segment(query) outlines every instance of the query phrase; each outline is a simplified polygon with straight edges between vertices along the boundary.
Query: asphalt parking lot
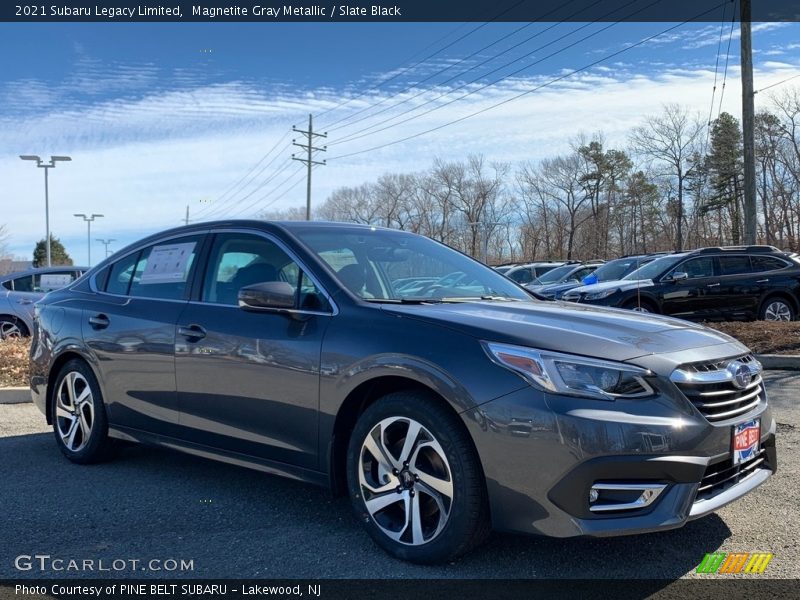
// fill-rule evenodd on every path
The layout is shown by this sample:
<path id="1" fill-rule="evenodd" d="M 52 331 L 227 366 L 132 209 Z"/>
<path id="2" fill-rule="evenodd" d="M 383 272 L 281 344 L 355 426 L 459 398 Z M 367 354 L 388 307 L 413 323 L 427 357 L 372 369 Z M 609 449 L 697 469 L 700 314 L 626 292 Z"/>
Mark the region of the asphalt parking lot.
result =
<path id="1" fill-rule="evenodd" d="M 426 568 L 393 560 L 376 547 L 352 517 L 346 499 L 334 499 L 323 489 L 173 452 L 133 446 L 124 448 L 115 462 L 87 467 L 73 465 L 60 455 L 41 414 L 30 404 L 0 406 L 0 530 L 0 578 L 41 577 L 98 577 L 99 573 L 18 571 L 14 559 L 20 555 L 46 554 L 67 559 L 193 560 L 192 572 L 151 571 L 134 573 L 122 571 L 118 576 L 220 578 L 658 578 L 709 577 L 693 573 L 706 552 L 771 552 L 775 555 L 766 572 L 771 577 L 800 578 L 800 373 L 772 372 L 767 374 L 768 387 L 778 425 L 779 473 L 754 493 L 714 514 L 671 532 L 619 538 L 562 540 L 495 534 L 487 545 L 452 564 Z"/>

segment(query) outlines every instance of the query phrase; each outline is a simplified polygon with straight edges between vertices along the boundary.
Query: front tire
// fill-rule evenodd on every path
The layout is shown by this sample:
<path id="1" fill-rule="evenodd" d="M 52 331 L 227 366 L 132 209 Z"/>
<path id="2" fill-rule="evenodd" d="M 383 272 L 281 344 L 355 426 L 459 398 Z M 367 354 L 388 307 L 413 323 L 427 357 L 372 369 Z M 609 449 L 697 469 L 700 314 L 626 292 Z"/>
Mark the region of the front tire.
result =
<path id="1" fill-rule="evenodd" d="M 85 362 L 79 359 L 72 359 L 64 365 L 56 378 L 52 401 L 53 428 L 57 444 L 64 455 L 73 462 L 81 464 L 88 464 L 102 461 L 109 457 L 111 452 L 111 441 L 108 436 L 108 426 L 102 394 L 93 372 Z"/>
<path id="2" fill-rule="evenodd" d="M 347 458 L 349 491 L 354 511 L 374 541 L 392 556 L 417 563 L 436 563 L 450 560 L 468 551 L 483 541 L 489 533 L 488 503 L 482 471 L 474 446 L 456 416 L 433 397 L 418 392 L 396 392 L 379 399 L 361 415 L 350 438 Z"/>
<path id="3" fill-rule="evenodd" d="M 639 301 L 635 299 L 627 302 L 621 307 L 635 312 L 656 314 L 659 312 L 651 302 L 647 300 L 643 300 Z"/>

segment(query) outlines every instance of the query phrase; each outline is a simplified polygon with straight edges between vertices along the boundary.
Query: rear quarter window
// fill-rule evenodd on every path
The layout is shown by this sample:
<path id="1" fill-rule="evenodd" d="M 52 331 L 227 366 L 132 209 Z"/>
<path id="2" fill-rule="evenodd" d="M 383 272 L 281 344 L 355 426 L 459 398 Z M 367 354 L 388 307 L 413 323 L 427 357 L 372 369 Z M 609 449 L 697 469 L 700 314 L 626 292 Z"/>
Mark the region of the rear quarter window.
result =
<path id="1" fill-rule="evenodd" d="M 786 262 L 779 258 L 768 256 L 752 256 L 751 259 L 753 270 L 755 272 L 759 272 L 772 271 L 784 268 L 789 265 Z"/>

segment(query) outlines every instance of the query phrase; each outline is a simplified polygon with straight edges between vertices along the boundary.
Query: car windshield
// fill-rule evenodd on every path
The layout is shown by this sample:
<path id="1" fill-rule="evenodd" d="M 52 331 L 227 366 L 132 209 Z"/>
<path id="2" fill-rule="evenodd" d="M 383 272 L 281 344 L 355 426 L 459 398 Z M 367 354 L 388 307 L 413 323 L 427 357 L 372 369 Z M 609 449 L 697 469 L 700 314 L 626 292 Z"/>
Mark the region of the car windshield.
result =
<path id="1" fill-rule="evenodd" d="M 648 263 L 653 260 L 652 258 L 640 257 L 629 257 L 631 258 L 620 259 L 609 262 L 597 269 L 594 274 L 598 282 L 612 281 L 620 279 L 628 273 L 640 266 Z"/>
<path id="2" fill-rule="evenodd" d="M 559 283 L 567 277 L 568 277 L 571 272 L 575 270 L 575 265 L 565 265 L 551 270 L 537 278 L 536 283 L 541 284 Z"/>
<path id="3" fill-rule="evenodd" d="M 368 229 L 332 228 L 328 230 L 308 228 L 296 231 L 296 236 L 333 270 L 341 284 L 362 298 L 373 301 L 411 302 L 420 300 L 443 301 L 456 301 L 468 299 L 513 300 L 533 300 L 514 283 L 496 271 L 444 245 L 425 237 L 404 232 L 379 229 Z"/>
<path id="4" fill-rule="evenodd" d="M 669 255 L 658 258 L 623 277 L 626 280 L 637 280 L 654 279 L 666 271 L 684 258 L 683 254 L 679 255 Z"/>

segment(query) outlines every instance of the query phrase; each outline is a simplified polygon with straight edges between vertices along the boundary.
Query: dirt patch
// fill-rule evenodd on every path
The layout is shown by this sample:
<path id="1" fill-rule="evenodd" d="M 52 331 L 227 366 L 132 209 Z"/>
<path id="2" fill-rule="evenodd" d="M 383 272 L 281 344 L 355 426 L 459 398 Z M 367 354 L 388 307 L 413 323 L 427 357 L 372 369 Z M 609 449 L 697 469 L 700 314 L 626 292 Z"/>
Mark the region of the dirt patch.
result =
<path id="1" fill-rule="evenodd" d="M 753 322 L 733 322 L 705 323 L 705 325 L 723 332 L 737 339 L 750 348 L 754 353 L 765 354 L 800 355 L 800 322 L 774 322 L 757 321 Z"/>
<path id="2" fill-rule="evenodd" d="M 22 339 L 12 339 L 0 341 L 0 387 L 24 386 L 28 384 L 28 375 L 30 338 L 24 338 Z"/>

